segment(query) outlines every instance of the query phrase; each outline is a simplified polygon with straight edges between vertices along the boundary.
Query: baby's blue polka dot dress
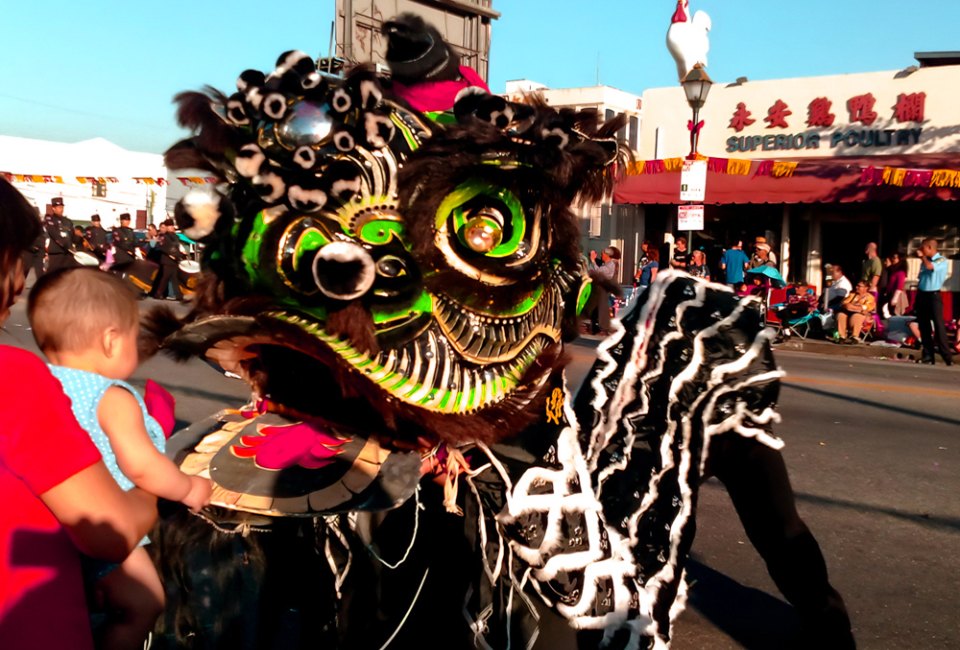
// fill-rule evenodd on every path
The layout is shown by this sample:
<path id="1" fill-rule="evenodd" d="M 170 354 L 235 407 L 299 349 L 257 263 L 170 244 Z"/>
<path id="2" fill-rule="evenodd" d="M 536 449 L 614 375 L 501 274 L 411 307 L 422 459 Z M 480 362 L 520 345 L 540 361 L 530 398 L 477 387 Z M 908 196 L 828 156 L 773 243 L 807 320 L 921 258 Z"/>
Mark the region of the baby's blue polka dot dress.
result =
<path id="1" fill-rule="evenodd" d="M 71 400 L 73 412 L 81 427 L 86 430 L 101 454 L 108 469 L 122 489 L 128 490 L 134 487 L 133 483 L 121 472 L 107 436 L 99 424 L 97 410 L 102 397 L 110 386 L 119 386 L 131 392 L 135 397 L 141 409 L 150 439 L 162 454 L 165 448 L 165 436 L 159 423 L 148 413 L 142 397 L 134 387 L 124 381 L 111 379 L 95 373 L 51 364 L 49 368 L 62 384 L 65 392 Z"/>

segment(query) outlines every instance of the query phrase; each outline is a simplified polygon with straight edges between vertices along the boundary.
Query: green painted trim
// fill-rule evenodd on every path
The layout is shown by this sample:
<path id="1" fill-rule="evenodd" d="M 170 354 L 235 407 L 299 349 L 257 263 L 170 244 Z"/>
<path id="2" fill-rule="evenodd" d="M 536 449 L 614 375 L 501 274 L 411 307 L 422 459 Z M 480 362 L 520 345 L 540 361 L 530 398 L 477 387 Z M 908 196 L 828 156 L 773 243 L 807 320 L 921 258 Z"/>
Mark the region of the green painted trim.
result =
<path id="1" fill-rule="evenodd" d="M 374 245 L 383 245 L 388 243 L 395 238 L 403 242 L 405 233 L 405 226 L 402 222 L 386 219 L 375 219 L 363 224 L 357 234 L 360 239 L 366 243 Z M 375 233 L 370 231 L 376 229 Z"/>
<path id="2" fill-rule="evenodd" d="M 256 285 L 259 279 L 259 257 L 262 240 L 267 225 L 264 221 L 264 214 L 261 210 L 256 215 L 249 235 L 243 247 L 241 256 L 244 267 L 251 282 Z"/>
<path id="3" fill-rule="evenodd" d="M 304 254 L 317 250 L 330 243 L 330 241 L 323 233 L 315 229 L 311 228 L 306 230 L 301 234 L 296 243 L 295 254 L 293 261 L 293 267 L 295 271 L 299 271 L 300 261 Z"/>
<path id="4" fill-rule="evenodd" d="M 398 117 L 395 112 L 390 112 L 390 120 L 395 124 L 400 131 L 409 147 L 413 151 L 417 150 L 420 146 L 409 126 Z"/>
<path id="5" fill-rule="evenodd" d="M 581 286 L 578 294 L 576 312 L 578 316 L 582 315 L 583 311 L 592 292 L 592 280 L 585 280 Z"/>

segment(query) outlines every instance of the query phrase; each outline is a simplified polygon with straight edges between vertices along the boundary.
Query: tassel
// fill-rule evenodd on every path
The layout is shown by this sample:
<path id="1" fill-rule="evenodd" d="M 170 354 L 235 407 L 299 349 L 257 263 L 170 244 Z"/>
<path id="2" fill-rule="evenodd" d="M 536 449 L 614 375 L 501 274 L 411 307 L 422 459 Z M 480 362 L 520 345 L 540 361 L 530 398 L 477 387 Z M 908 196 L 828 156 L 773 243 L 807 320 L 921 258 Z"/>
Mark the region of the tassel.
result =
<path id="1" fill-rule="evenodd" d="M 938 169 L 933 171 L 931 179 L 931 186 L 942 187 L 960 187 L 960 172 L 949 170 Z"/>
<path id="2" fill-rule="evenodd" d="M 727 167 L 728 159 L 723 158 L 708 157 L 708 171 L 722 174 L 727 173 Z"/>
<path id="3" fill-rule="evenodd" d="M 779 178 L 784 177 L 792 177 L 797 167 L 797 162 L 792 162 L 778 161 L 773 163 L 772 175 Z"/>
<path id="4" fill-rule="evenodd" d="M 772 174 L 774 163 L 774 161 L 770 160 L 764 160 L 759 162 L 754 176 L 769 176 Z"/>
<path id="5" fill-rule="evenodd" d="M 906 174 L 906 170 L 889 167 L 885 167 L 882 173 L 883 183 L 896 186 L 903 186 L 904 182 L 904 178 Z"/>
<path id="6" fill-rule="evenodd" d="M 446 470 L 446 476 L 444 484 L 444 497 L 443 504 L 447 512 L 461 516 L 463 516 L 463 510 L 457 505 L 458 483 L 459 474 L 463 472 L 469 475 L 473 475 L 468 462 L 459 449 L 447 447 Z"/>
<path id="7" fill-rule="evenodd" d="M 682 170 L 684 159 L 679 157 L 669 158 L 663 160 L 664 171 L 669 172 L 676 172 Z"/>
<path id="8" fill-rule="evenodd" d="M 727 162 L 727 168 L 726 170 L 727 174 L 736 175 L 748 176 L 752 161 L 739 159 L 729 159 Z"/>

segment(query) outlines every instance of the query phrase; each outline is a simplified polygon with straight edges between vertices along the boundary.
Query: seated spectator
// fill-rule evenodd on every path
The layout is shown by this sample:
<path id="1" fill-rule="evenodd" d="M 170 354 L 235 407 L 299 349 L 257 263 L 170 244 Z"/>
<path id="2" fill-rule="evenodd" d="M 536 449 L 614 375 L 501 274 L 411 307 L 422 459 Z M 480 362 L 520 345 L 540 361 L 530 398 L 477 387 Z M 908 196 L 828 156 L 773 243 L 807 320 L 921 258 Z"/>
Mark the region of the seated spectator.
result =
<path id="1" fill-rule="evenodd" d="M 853 290 L 850 280 L 846 278 L 840 265 L 834 264 L 831 268 L 831 273 L 832 281 L 828 288 L 824 291 L 824 310 L 833 312 L 837 311 L 844 300 Z"/>
<path id="2" fill-rule="evenodd" d="M 700 278 L 710 282 L 711 277 L 709 268 L 707 264 L 705 252 L 702 250 L 693 250 L 691 257 L 691 261 L 687 269 L 688 273 L 694 277 Z"/>
<path id="3" fill-rule="evenodd" d="M 869 292 L 869 286 L 866 281 L 861 280 L 856 285 L 855 292 L 847 295 L 836 314 L 837 321 L 838 343 L 857 343 L 866 320 L 872 319 L 876 309 L 876 302 L 874 298 Z M 852 334 L 848 337 L 847 331 L 848 323 L 852 329 Z"/>

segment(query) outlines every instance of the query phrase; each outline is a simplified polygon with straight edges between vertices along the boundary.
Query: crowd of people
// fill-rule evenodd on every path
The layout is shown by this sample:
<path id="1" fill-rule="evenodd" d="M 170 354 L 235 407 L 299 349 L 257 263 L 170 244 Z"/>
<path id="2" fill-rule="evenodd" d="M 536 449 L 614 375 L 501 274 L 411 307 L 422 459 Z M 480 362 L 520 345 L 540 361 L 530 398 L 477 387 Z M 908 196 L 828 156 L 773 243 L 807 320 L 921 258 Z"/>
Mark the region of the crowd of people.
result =
<path id="1" fill-rule="evenodd" d="M 862 342 L 868 333 L 878 337 L 885 332 L 886 326 L 893 318 L 904 320 L 911 335 L 903 339 L 909 343 L 914 343 L 922 349 L 921 363 L 934 364 L 937 351 L 946 365 L 952 365 L 953 354 L 960 351 L 956 342 L 951 343 L 945 319 L 941 292 L 947 276 L 947 260 L 938 250 L 938 241 L 934 238 L 925 238 L 916 251 L 920 264 L 915 297 L 911 306 L 906 286 L 907 276 L 907 256 L 899 251 L 893 251 L 883 258 L 878 255 L 878 246 L 872 242 L 866 245 L 859 278 L 854 286 L 839 263 L 830 266 L 830 283 L 824 293 L 823 310 L 835 319 L 836 327 L 835 341 L 842 344 L 854 344 Z"/>
<path id="2" fill-rule="evenodd" d="M 850 278 L 841 264 L 827 264 L 827 282 L 821 298 L 807 285 L 787 286 L 779 272 L 776 255 L 765 236 L 757 236 L 746 251 L 742 239 L 732 240 L 719 256 L 712 271 L 704 247 L 690 249 L 687 237 L 677 236 L 666 269 L 683 271 L 702 279 L 725 284 L 741 296 L 755 295 L 767 301 L 772 287 L 786 287 L 786 297 L 780 307 L 799 318 L 808 313 L 815 313 L 827 337 L 841 344 L 858 344 L 882 334 L 889 318 L 903 318 L 911 335 L 907 342 L 922 348 L 922 363 L 934 363 L 937 351 L 946 365 L 952 365 L 952 355 L 960 352 L 960 343 L 949 340 L 958 323 L 945 321 L 941 293 L 947 271 L 947 260 L 939 253 L 937 239 L 926 238 L 915 252 L 921 261 L 917 290 L 912 303 L 907 288 L 907 255 L 896 250 L 881 258 L 876 242 L 867 244 L 859 274 Z M 633 277 L 633 293 L 639 293 L 648 288 L 663 268 L 661 248 L 646 239 L 641 245 Z M 619 303 L 606 288 L 598 288 L 588 306 L 589 325 L 585 331 L 595 334 L 605 333 Z M 589 266 L 592 272 L 609 280 L 619 277 L 620 251 L 613 246 L 599 252 L 591 252 Z M 599 309 L 600 305 L 609 305 L 611 309 Z"/>
<path id="3" fill-rule="evenodd" d="M 83 228 L 64 215 L 65 205 L 62 197 L 53 197 L 47 214 L 40 219 L 41 231 L 23 254 L 24 269 L 34 271 L 35 281 L 47 274 L 61 269 L 88 266 L 110 271 L 122 277 L 129 277 L 131 284 L 141 291 L 142 296 L 182 301 L 184 297 L 178 278 L 178 265 L 186 258 L 173 219 L 162 221 L 158 229 L 154 224 L 148 224 L 144 238 L 139 239 L 134 229 L 130 227 L 131 217 L 129 213 L 119 214 L 119 225 L 109 231 L 103 227 L 100 215 L 95 214 L 90 217 L 90 225 Z"/>

